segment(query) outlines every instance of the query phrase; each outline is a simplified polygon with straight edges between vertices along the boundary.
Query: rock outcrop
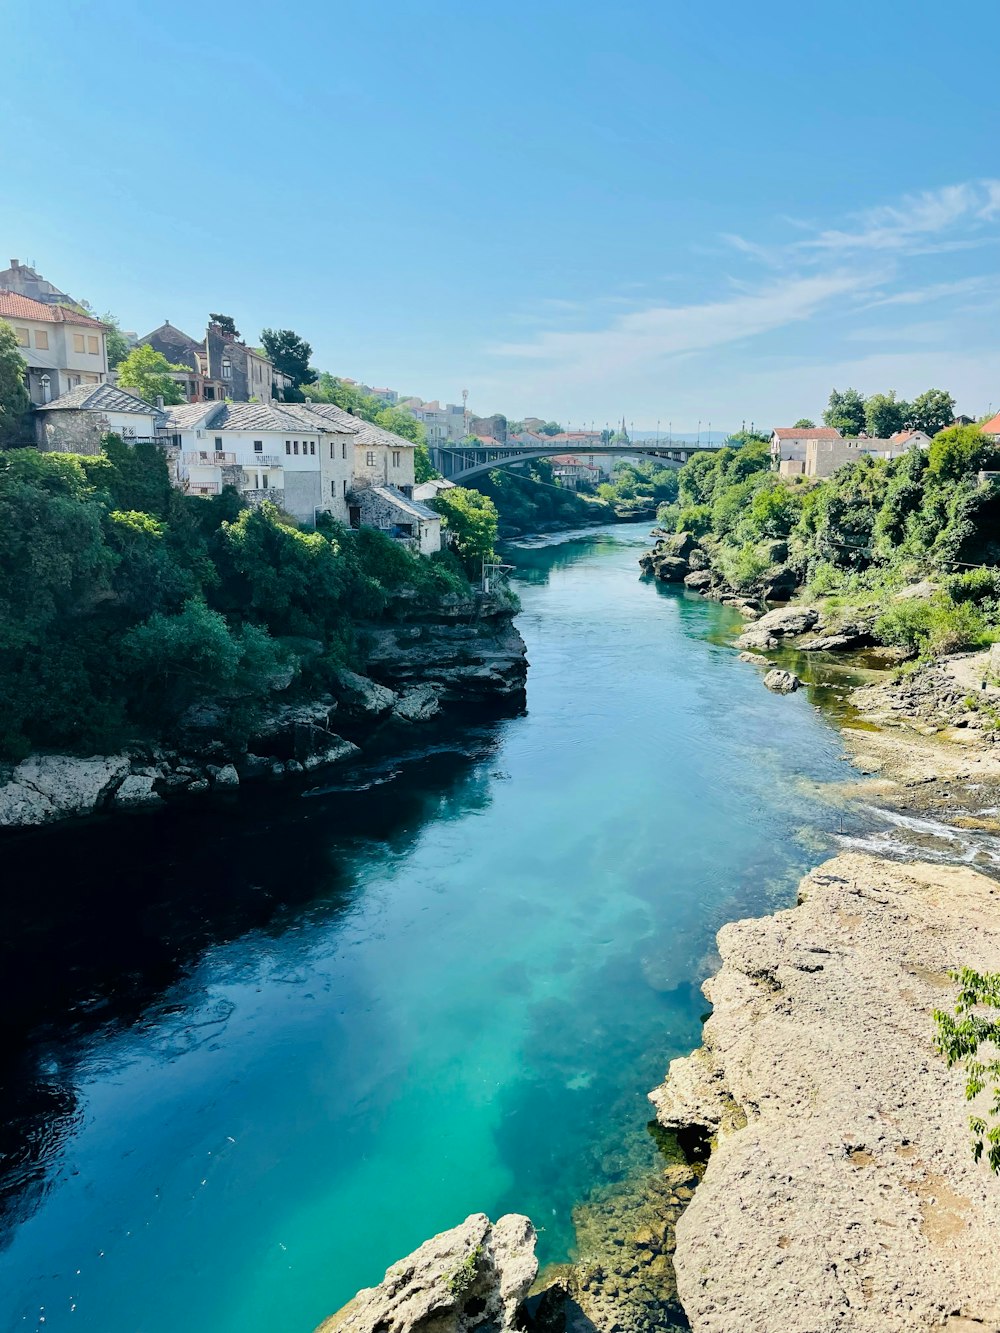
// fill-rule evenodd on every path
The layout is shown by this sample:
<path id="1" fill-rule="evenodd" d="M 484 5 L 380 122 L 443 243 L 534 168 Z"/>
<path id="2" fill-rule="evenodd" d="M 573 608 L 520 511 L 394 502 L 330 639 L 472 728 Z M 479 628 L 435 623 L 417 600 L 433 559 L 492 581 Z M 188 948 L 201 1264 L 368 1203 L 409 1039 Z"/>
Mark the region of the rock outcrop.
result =
<path id="1" fill-rule="evenodd" d="M 406 1258 L 391 1266 L 378 1286 L 361 1290 L 349 1303 L 319 1326 L 315 1333 L 470 1333 L 477 1330 L 499 1333 L 516 1328 L 519 1310 L 536 1276 L 535 1231 L 528 1218 L 510 1213 L 492 1225 L 485 1214 L 471 1215 L 459 1226 L 433 1237 Z"/>
<path id="2" fill-rule="evenodd" d="M 984 971 L 1000 968 L 1000 887 L 971 869 L 927 864 L 900 865 L 852 853 L 826 862 L 801 882 L 799 907 L 766 918 L 727 924 L 717 936 L 723 968 L 704 988 L 714 1007 L 699 1052 L 671 1064 L 668 1081 L 651 1095 L 662 1125 L 715 1139 L 704 1179 L 678 1224 L 675 1263 L 679 1295 L 695 1333 L 882 1333 L 933 1328 L 996 1330 L 1000 1325 L 1000 1267 L 995 1260 L 1000 1224 L 1000 1180 L 971 1157 L 962 1069 L 948 1069 L 933 1047 L 933 1009 L 950 1006 L 954 992 L 947 971 L 962 964 Z"/>
<path id="3" fill-rule="evenodd" d="M 6 782 L 0 784 L 0 827 L 40 825 L 109 806 L 130 773 L 130 761 L 127 755 L 81 757 L 61 754 L 31 755 L 11 770 Z"/>

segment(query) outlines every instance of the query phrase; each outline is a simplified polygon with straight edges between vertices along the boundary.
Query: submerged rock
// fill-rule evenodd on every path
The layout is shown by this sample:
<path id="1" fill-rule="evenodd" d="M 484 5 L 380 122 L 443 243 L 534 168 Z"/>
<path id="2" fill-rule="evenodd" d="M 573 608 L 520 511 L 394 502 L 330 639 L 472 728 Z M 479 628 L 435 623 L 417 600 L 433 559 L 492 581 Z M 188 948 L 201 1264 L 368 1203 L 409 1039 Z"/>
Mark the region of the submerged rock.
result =
<path id="1" fill-rule="evenodd" d="M 474 1330 L 506 1331 L 517 1327 L 519 1309 L 536 1276 L 535 1231 L 528 1218 L 510 1213 L 492 1225 L 485 1214 L 474 1214 L 458 1226 L 432 1238 L 407 1257 L 389 1268 L 379 1286 L 361 1290 L 349 1303 L 321 1324 L 315 1333 L 435 1333 L 470 1333 Z"/>
<path id="2" fill-rule="evenodd" d="M 699 1052 L 671 1064 L 667 1083 L 650 1095 L 662 1126 L 677 1131 L 697 1130 L 716 1139 L 703 1181 L 677 1225 L 674 1261 L 680 1297 L 695 1333 L 890 1333 L 936 1327 L 996 1329 L 1000 1323 L 1000 1266 L 993 1262 L 1000 1228 L 1000 1180 L 970 1154 L 964 1070 L 948 1067 L 932 1047 L 934 1008 L 949 1008 L 954 991 L 947 970 L 961 963 L 981 971 L 995 970 L 1000 956 L 1000 899 L 995 882 L 965 867 L 894 863 L 851 853 L 826 862 L 802 881 L 797 908 L 727 925 L 717 936 L 723 967 L 703 988 L 713 1007 Z"/>
<path id="3" fill-rule="evenodd" d="M 777 693 L 784 694 L 795 692 L 802 684 L 800 678 L 794 673 L 784 669 L 776 668 L 767 672 L 763 679 L 764 685 L 770 690 Z"/>

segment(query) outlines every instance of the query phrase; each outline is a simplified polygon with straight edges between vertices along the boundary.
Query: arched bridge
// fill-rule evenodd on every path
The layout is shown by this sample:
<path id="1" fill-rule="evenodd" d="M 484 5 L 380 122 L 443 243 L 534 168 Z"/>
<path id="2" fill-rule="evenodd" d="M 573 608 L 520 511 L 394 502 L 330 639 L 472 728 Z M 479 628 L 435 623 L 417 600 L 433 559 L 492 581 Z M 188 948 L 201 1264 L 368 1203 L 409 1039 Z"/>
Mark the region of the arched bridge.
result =
<path id="1" fill-rule="evenodd" d="M 470 480 L 491 470 L 537 459 L 565 455 L 581 458 L 597 456 L 630 457 L 641 455 L 657 459 L 665 466 L 679 468 L 696 452 L 716 451 L 724 446 L 719 444 L 674 446 L 669 444 L 641 442 L 619 445 L 590 446 L 573 448 L 564 442 L 548 447 L 509 445 L 429 445 L 433 465 L 443 476 L 456 483 Z"/>

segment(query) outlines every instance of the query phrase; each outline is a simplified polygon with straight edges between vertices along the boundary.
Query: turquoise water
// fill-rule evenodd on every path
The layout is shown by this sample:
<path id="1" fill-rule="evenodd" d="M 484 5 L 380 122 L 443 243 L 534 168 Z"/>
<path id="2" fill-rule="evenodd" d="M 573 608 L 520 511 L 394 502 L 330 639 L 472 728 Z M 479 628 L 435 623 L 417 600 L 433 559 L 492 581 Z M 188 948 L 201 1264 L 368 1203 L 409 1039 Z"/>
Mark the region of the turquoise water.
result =
<path id="1" fill-rule="evenodd" d="M 426 1237 L 475 1211 L 524 1210 L 540 1225 L 542 1259 L 564 1258 L 573 1243 L 571 1209 L 593 1187 L 653 1160 L 645 1095 L 673 1056 L 697 1045 L 715 931 L 726 920 L 791 903 L 798 875 L 824 856 L 837 815 L 817 797 L 818 782 L 845 777 L 836 736 L 803 696 L 774 697 L 723 642 L 733 623 L 729 610 L 637 579 L 643 530 L 625 526 L 516 554 L 530 664 L 527 714 L 447 739 L 409 763 L 368 773 L 366 789 L 302 793 L 246 791 L 231 805 L 22 840 L 11 853 L 3 909 L 3 998 L 19 1051 L 3 1082 L 6 1247 L 0 1254 L 0 1327 L 126 1333 L 303 1333 Z"/>

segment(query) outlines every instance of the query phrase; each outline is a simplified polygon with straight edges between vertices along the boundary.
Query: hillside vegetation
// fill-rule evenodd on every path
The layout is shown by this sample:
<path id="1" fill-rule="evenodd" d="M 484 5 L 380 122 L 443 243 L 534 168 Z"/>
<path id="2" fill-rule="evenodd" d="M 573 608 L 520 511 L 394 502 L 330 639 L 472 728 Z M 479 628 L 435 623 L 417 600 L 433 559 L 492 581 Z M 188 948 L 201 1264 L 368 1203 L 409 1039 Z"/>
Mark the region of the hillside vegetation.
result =
<path id="1" fill-rule="evenodd" d="M 1000 489 L 976 474 L 1000 466 L 1000 450 L 974 426 L 955 426 L 940 431 L 926 450 L 916 448 L 893 460 L 862 456 L 827 479 L 781 478 L 772 470 L 768 444 L 756 436 L 717 452 L 696 454 L 679 472 L 678 501 L 660 508 L 660 522 L 676 531 L 689 531 L 709 543 L 715 566 L 735 590 L 756 593 L 780 576 L 812 597 L 825 597 L 828 611 L 848 617 L 860 608 L 875 616 L 878 639 L 924 654 L 977 646 L 1000 636 Z M 894 593 L 923 579 L 934 583 L 927 597 L 895 601 Z"/>
<path id="2" fill-rule="evenodd" d="M 305 532 L 271 505 L 248 509 L 233 489 L 211 499 L 189 498 L 171 486 L 164 454 L 156 445 L 128 445 L 109 435 L 102 456 L 42 454 L 28 447 L 0 453 L 0 693 L 0 758 L 15 761 L 37 747 L 106 752 L 135 736 L 165 736 L 188 706 L 224 699 L 235 741 L 272 685 L 297 681 L 302 688 L 322 688 L 332 672 L 363 657 L 357 623 L 392 614 L 394 601 L 404 593 L 407 607 L 434 607 L 443 595 L 470 591 L 461 563 L 447 552 L 426 560 L 369 528 L 352 533 L 333 523 Z"/>

